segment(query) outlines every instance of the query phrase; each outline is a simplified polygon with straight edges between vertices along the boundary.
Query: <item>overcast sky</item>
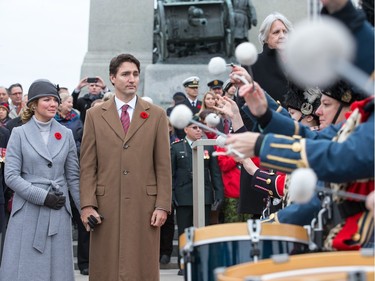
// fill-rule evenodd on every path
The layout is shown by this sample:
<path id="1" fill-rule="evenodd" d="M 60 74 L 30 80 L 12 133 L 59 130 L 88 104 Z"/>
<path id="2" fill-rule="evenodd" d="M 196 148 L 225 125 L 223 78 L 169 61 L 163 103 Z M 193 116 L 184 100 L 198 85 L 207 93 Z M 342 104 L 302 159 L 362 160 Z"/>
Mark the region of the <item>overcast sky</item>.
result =
<path id="1" fill-rule="evenodd" d="M 31 83 L 36 79 L 45 78 L 56 84 L 68 87 L 71 92 L 79 81 L 82 62 L 87 51 L 88 39 L 89 9 L 89 0 L 0 0 L 0 84 L 7 87 L 12 84 L 18 82 L 22 84 L 26 93 Z"/>

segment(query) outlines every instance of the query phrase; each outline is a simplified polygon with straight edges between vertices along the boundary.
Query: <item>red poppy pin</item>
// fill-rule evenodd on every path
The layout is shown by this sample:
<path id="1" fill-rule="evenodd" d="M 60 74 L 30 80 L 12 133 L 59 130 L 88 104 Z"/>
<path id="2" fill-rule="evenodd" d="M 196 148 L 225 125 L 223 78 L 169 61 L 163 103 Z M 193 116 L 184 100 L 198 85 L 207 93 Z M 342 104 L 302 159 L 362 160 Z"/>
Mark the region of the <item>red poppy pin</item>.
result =
<path id="1" fill-rule="evenodd" d="M 55 134 L 55 138 L 58 140 L 60 140 L 62 137 L 61 133 L 57 132 Z"/>
<path id="2" fill-rule="evenodd" d="M 195 107 L 197 107 L 197 109 L 201 109 L 201 105 L 199 104 Z"/>
<path id="3" fill-rule="evenodd" d="M 141 112 L 140 115 L 141 118 L 143 119 L 147 119 L 149 116 L 149 114 L 145 112 Z"/>

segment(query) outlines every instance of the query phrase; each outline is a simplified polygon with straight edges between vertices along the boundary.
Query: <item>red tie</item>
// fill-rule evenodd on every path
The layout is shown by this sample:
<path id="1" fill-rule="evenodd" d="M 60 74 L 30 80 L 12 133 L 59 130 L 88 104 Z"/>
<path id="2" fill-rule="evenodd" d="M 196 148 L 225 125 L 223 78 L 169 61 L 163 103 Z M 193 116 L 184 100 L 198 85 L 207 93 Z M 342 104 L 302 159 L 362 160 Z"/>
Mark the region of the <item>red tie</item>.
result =
<path id="1" fill-rule="evenodd" d="M 129 128 L 130 124 L 130 120 L 129 113 L 128 114 L 127 110 L 129 106 L 129 105 L 126 104 L 122 106 L 122 111 L 120 119 L 125 133 L 125 136 Z"/>

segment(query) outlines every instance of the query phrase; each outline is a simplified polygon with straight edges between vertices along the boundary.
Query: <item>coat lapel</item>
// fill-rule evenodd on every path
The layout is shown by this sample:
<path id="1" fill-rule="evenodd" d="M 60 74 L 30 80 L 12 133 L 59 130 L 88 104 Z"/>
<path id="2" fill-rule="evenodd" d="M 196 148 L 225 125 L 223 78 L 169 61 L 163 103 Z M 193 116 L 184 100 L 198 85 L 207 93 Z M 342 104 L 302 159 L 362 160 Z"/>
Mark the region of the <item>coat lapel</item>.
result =
<path id="1" fill-rule="evenodd" d="M 150 114 L 149 112 L 150 106 L 144 101 L 137 96 L 137 100 L 128 132 L 125 138 L 125 134 L 118 114 L 115 102 L 114 97 L 113 97 L 110 102 L 103 104 L 102 109 L 104 110 L 102 115 L 107 123 L 117 135 L 121 140 L 128 141 L 148 119 Z"/>
<path id="2" fill-rule="evenodd" d="M 63 147 L 63 145 L 68 137 L 67 134 L 67 130 L 61 130 L 61 126 L 59 126 L 59 124 L 56 120 L 52 120 L 51 128 L 51 132 L 49 138 L 47 146 L 52 159 L 60 152 Z"/>
<path id="3" fill-rule="evenodd" d="M 150 114 L 148 111 L 149 111 L 150 107 L 146 102 L 137 96 L 137 100 L 135 108 L 127 135 L 126 136 L 125 141 L 128 141 L 148 119 Z"/>
<path id="4" fill-rule="evenodd" d="M 52 158 L 50 153 L 48 150 L 47 145 L 44 145 L 44 144 L 40 131 L 33 118 L 31 120 L 22 126 L 26 138 L 30 144 L 39 155 L 51 162 L 52 162 Z"/>
<path id="5" fill-rule="evenodd" d="M 119 138 L 123 140 L 125 138 L 125 134 L 122 125 L 117 111 L 115 102 L 114 97 L 110 100 L 110 102 L 103 103 L 102 107 L 103 111 L 102 116 L 107 123 L 110 128 L 114 131 Z"/>

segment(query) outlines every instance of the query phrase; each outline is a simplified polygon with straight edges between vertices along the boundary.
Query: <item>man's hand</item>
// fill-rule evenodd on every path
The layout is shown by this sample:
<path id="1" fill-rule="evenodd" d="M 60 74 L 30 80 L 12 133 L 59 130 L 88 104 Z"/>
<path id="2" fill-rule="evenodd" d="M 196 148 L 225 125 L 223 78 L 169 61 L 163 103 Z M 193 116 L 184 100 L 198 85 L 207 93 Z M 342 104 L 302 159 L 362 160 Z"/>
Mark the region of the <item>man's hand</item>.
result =
<path id="1" fill-rule="evenodd" d="M 240 96 L 244 97 L 245 101 L 251 112 L 255 117 L 259 117 L 263 116 L 266 112 L 268 107 L 268 104 L 266 96 L 263 89 L 260 87 L 258 83 L 255 82 L 248 85 L 245 85 L 240 88 L 239 93 Z"/>
<path id="2" fill-rule="evenodd" d="M 167 212 L 164 210 L 159 209 L 155 209 L 152 215 L 151 220 L 151 225 L 157 227 L 161 227 L 165 222 L 167 218 Z"/>
<path id="3" fill-rule="evenodd" d="M 244 157 L 252 157 L 254 156 L 254 152 L 256 141 L 260 134 L 258 133 L 251 132 L 247 132 L 245 133 L 233 134 L 228 136 L 225 143 L 226 145 L 231 147 L 234 150 L 244 155 Z M 234 158 L 237 162 L 241 162 L 244 160 L 240 158 L 239 158 L 234 154 L 229 155 Z"/>
<path id="4" fill-rule="evenodd" d="M 92 207 L 86 207 L 81 210 L 81 219 L 83 224 L 87 231 L 93 231 L 95 226 L 102 223 L 102 221 L 103 217 L 99 215 L 97 211 Z"/>
<path id="5" fill-rule="evenodd" d="M 249 83 L 252 83 L 253 79 L 252 78 L 246 69 L 242 67 L 237 65 L 233 65 L 232 68 L 231 74 L 229 75 L 232 83 L 237 85 L 239 88 L 244 85 L 242 81 L 239 79 L 235 77 L 238 76 L 245 78 Z"/>

